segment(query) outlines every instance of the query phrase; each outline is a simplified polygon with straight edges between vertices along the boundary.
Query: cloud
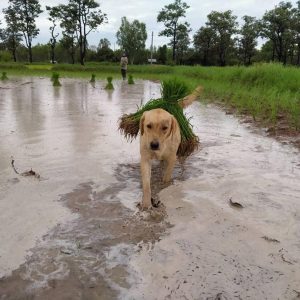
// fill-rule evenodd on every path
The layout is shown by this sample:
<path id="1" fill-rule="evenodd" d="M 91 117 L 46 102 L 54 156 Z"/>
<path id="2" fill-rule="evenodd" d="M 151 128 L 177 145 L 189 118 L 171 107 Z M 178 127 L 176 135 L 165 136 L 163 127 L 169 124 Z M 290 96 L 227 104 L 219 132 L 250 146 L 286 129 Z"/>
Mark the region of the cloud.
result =
<path id="1" fill-rule="evenodd" d="M 112 46 L 117 47 L 116 42 L 116 33 L 120 26 L 122 17 L 125 16 L 131 21 L 135 19 L 145 23 L 148 33 L 147 48 L 151 43 L 151 32 L 154 31 L 154 45 L 159 46 L 168 43 L 168 39 L 164 37 L 159 37 L 159 32 L 163 29 L 163 25 L 157 22 L 157 16 L 160 10 L 166 5 L 173 2 L 173 0 L 137 0 L 99 0 L 101 10 L 108 15 L 108 23 L 100 26 L 98 30 L 90 34 L 88 38 L 90 45 L 98 45 L 101 38 L 106 38 L 110 40 Z M 277 0 L 196 0 L 187 0 L 185 1 L 190 7 L 186 13 L 186 21 L 188 21 L 193 29 L 190 35 L 192 37 L 195 32 L 207 22 L 207 15 L 214 10 L 219 11 L 232 10 L 234 15 L 238 16 L 239 23 L 243 15 L 248 15 L 261 18 L 265 11 L 272 9 L 281 1 Z M 49 29 L 50 23 L 47 19 L 47 12 L 43 12 L 37 20 L 37 24 L 41 34 L 34 40 L 34 43 L 47 43 L 50 38 L 50 34 Z M 67 0 L 47 0 L 47 5 L 52 6 L 69 3 Z M 0 19 L 3 19 L 2 9 L 8 6 L 8 1 L 0 0 L 0 10 L 1 12 Z M 40 1 L 43 10 L 45 11 L 46 1 Z M 292 0 L 294 7 L 297 0 Z"/>

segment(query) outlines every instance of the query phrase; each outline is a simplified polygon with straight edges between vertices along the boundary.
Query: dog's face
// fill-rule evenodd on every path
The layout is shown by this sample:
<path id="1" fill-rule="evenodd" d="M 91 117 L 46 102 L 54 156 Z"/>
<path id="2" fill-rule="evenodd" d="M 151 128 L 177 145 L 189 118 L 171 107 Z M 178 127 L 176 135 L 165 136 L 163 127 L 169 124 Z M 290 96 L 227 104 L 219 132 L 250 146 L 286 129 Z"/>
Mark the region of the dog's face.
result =
<path id="1" fill-rule="evenodd" d="M 145 140 L 147 148 L 153 151 L 158 151 L 162 150 L 165 146 L 165 140 L 169 138 L 173 134 L 176 125 L 176 121 L 174 117 L 166 111 L 162 109 L 152 109 L 154 110 L 147 111 L 143 113 L 140 123 L 141 136 Z"/>

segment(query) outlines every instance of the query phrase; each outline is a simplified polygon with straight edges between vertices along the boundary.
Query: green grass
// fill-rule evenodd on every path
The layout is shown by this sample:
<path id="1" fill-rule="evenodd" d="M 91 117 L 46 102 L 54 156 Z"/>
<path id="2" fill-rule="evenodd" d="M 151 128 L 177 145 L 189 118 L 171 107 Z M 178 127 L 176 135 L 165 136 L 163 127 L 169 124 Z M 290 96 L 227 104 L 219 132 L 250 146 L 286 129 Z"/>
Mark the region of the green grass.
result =
<path id="1" fill-rule="evenodd" d="M 136 78 L 154 80 L 165 80 L 172 77 L 176 77 L 186 81 L 191 87 L 195 87 L 200 84 L 204 86 L 204 93 L 203 98 L 209 101 L 216 101 L 224 105 L 237 110 L 238 112 L 252 115 L 254 119 L 262 122 L 266 125 L 272 125 L 277 123 L 283 117 L 287 120 L 291 128 L 300 130 L 300 69 L 295 67 L 284 67 L 278 64 L 262 64 L 249 67 L 203 67 L 148 65 L 129 65 L 128 72 Z M 105 79 L 108 77 L 113 77 L 117 80 L 121 80 L 121 76 L 119 64 L 95 63 L 88 63 L 84 66 L 79 65 L 61 64 L 52 65 L 50 64 L 6 64 L 2 63 L 0 66 L 0 72 L 7 71 L 8 78 L 12 75 L 25 76 L 46 76 L 51 77 L 53 72 L 59 72 L 61 78 L 67 77 L 76 78 L 85 78 L 90 79 L 91 73 L 95 74 L 98 79 Z"/>

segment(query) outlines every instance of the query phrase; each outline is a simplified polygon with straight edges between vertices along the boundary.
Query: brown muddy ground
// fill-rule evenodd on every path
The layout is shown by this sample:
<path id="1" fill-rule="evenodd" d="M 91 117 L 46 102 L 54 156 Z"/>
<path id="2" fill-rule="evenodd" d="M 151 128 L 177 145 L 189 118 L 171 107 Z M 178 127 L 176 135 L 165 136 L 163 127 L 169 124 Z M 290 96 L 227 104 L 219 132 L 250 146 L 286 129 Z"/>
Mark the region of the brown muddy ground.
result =
<path id="1" fill-rule="evenodd" d="M 124 82 L 115 82 L 115 91 L 103 90 L 104 82 L 98 82 L 93 86 L 83 80 L 62 80 L 62 87 L 53 88 L 49 79 L 24 78 L 1 83 L 0 94 L 0 287 L 0 299 L 258 299 L 298 299 L 300 295 L 300 152 L 288 144 L 281 144 L 246 123 L 242 124 L 234 117 L 211 105 L 193 104 L 187 111 L 201 140 L 201 149 L 185 161 L 176 165 L 173 184 L 165 187 L 160 182 L 161 168 L 155 163 L 152 185 L 154 196 L 164 204 L 149 212 L 141 212 L 135 207 L 141 198 L 138 140 L 128 144 L 117 131 L 118 118 L 124 113 L 134 111 L 137 105 L 159 95 L 159 84 L 138 80 L 136 85 L 129 86 Z M 23 176 L 16 174 L 11 165 L 12 158 L 19 173 L 33 169 L 39 176 Z"/>

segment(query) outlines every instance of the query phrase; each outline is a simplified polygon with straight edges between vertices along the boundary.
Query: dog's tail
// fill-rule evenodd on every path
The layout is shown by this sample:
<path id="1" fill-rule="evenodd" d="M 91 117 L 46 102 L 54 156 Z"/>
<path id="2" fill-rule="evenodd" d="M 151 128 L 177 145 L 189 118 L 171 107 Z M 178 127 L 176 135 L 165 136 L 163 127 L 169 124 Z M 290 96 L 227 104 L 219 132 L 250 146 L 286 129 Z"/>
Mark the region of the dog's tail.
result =
<path id="1" fill-rule="evenodd" d="M 178 101 L 178 103 L 183 109 L 194 102 L 200 95 L 202 93 L 203 89 L 203 87 L 202 86 L 198 86 L 190 95 L 188 95 L 182 99 Z"/>

